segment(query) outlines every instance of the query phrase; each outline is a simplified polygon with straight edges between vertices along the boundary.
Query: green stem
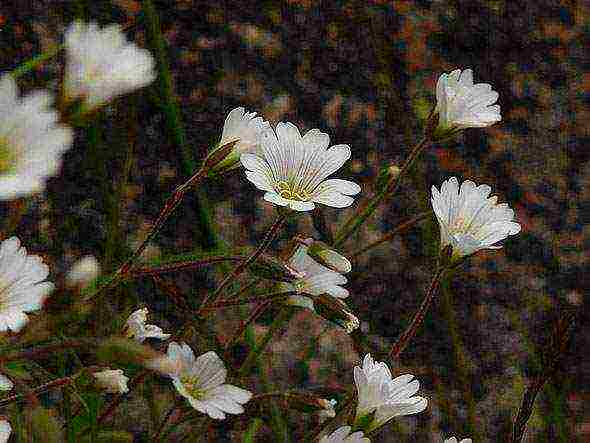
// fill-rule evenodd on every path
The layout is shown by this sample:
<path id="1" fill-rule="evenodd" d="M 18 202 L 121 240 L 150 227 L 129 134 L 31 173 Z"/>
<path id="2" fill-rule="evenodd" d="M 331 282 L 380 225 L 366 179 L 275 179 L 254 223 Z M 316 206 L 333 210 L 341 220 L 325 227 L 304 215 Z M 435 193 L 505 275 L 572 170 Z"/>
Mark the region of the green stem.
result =
<path id="1" fill-rule="evenodd" d="M 158 13 L 152 0 L 142 0 L 143 16 L 147 30 L 147 35 L 150 46 L 154 52 L 157 63 L 162 108 L 165 115 L 168 129 L 179 151 L 183 170 L 185 175 L 190 175 L 197 168 L 191 152 L 187 144 L 177 97 L 174 92 L 172 77 L 166 53 L 166 43 L 161 31 Z M 198 225 L 204 240 L 203 245 L 208 248 L 214 248 L 219 242 L 212 226 L 210 214 L 206 207 L 204 195 L 200 194 L 196 200 Z"/>
<path id="2" fill-rule="evenodd" d="M 55 56 L 63 49 L 64 45 L 56 45 L 43 53 L 35 56 L 21 64 L 14 69 L 10 73 L 14 79 L 16 79 L 38 68 L 46 62 Z"/>
<path id="3" fill-rule="evenodd" d="M 334 247 L 341 247 L 348 238 L 358 230 L 386 198 L 395 194 L 399 186 L 404 175 L 410 170 L 422 151 L 429 143 L 427 139 L 423 138 L 419 143 L 412 148 L 408 157 L 404 163 L 398 175 L 391 178 L 385 187 L 371 199 L 365 209 L 361 212 L 348 220 L 336 236 Z"/>

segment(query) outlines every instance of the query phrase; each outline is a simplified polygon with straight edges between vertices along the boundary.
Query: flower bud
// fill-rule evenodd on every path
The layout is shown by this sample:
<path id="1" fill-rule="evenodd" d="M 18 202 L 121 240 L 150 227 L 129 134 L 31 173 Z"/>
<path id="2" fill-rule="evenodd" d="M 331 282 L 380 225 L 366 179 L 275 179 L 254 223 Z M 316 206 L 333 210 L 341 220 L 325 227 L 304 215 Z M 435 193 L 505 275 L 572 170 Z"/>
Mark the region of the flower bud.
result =
<path id="1" fill-rule="evenodd" d="M 107 370 L 96 372 L 92 375 L 95 377 L 97 386 L 102 389 L 109 393 L 115 393 L 122 394 L 128 392 L 128 388 L 127 383 L 129 380 L 129 378 L 125 376 L 122 370 L 113 370 L 107 369 Z"/>
<path id="2" fill-rule="evenodd" d="M 235 147 L 239 140 L 235 140 L 230 142 L 223 145 L 219 146 L 214 149 L 209 153 L 204 161 L 203 167 L 207 172 L 211 172 L 215 173 L 219 172 L 223 165 L 225 159 L 233 153 Z"/>
<path id="3" fill-rule="evenodd" d="M 343 274 L 350 272 L 352 268 L 350 261 L 348 259 L 332 249 L 324 243 L 319 241 L 315 241 L 312 239 L 306 239 L 306 244 L 311 240 L 311 243 L 308 248 L 307 252 L 308 256 L 315 260 L 315 261 L 333 271 Z"/>
<path id="4" fill-rule="evenodd" d="M 334 406 L 336 402 L 333 403 L 326 399 L 314 396 L 312 394 L 296 392 L 290 392 L 285 395 L 290 407 L 301 412 L 310 413 L 316 412 L 325 413 L 328 411 L 328 417 L 334 417 L 335 415 Z"/>
<path id="5" fill-rule="evenodd" d="M 78 260 L 71 268 L 66 277 L 66 284 L 68 288 L 84 287 L 97 278 L 100 273 L 100 265 L 95 257 L 91 255 L 87 255 Z"/>
<path id="6" fill-rule="evenodd" d="M 295 282 L 296 280 L 304 277 L 304 274 L 300 273 L 277 258 L 263 253 L 255 262 L 249 265 L 248 270 L 257 277 L 278 282 L 291 283 Z"/>
<path id="7" fill-rule="evenodd" d="M 321 295 L 313 297 L 314 306 L 317 313 L 325 319 L 334 323 L 346 330 L 347 333 L 351 333 L 361 325 L 356 315 L 352 314 L 345 303 L 339 299 L 326 294 L 321 294 Z"/>

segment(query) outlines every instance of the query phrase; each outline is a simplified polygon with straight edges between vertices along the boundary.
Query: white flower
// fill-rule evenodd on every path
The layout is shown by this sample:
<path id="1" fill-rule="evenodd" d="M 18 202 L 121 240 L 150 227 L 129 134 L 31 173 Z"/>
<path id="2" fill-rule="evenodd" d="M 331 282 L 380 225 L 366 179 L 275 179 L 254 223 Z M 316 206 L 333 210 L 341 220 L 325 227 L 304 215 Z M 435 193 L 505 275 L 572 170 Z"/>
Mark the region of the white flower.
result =
<path id="1" fill-rule="evenodd" d="M 354 366 L 354 378 L 358 393 L 358 403 L 356 413 L 356 421 L 374 412 L 375 414 L 372 422 L 369 426 L 369 430 L 380 427 L 394 417 L 419 413 L 427 408 L 427 399 L 415 395 L 419 389 L 419 384 L 418 380 L 413 380 L 414 376 L 409 374 L 402 375 L 393 379 L 387 364 L 383 362 L 375 362 L 369 353 L 364 358 L 362 367 Z"/>
<path id="2" fill-rule="evenodd" d="M 439 77 L 436 88 L 437 105 L 435 111 L 439 117 L 439 130 L 443 131 L 454 130 L 459 130 L 472 127 L 487 127 L 501 120 L 500 105 L 493 105 L 497 101 L 499 94 L 493 91 L 491 85 L 484 83 L 474 84 L 472 69 L 462 70 L 456 69 L 449 74 L 445 73 Z"/>
<path id="3" fill-rule="evenodd" d="M 96 23 L 84 23 L 77 21 L 69 26 L 65 34 L 66 57 L 67 61 L 65 76 L 65 93 L 68 99 L 83 98 L 85 106 L 89 109 L 102 105 L 116 97 L 133 91 L 149 84 L 157 77 L 154 71 L 154 60 L 149 51 L 139 48 L 133 43 L 128 42 L 119 25 L 113 24 L 100 29 Z"/>
<path id="4" fill-rule="evenodd" d="M 23 97 L 19 97 L 18 87 L 11 75 L 5 75 L 0 78 L 0 200 L 13 199 L 44 191 L 46 179 L 56 174 L 61 166 L 61 156 L 72 144 L 72 133 L 71 129 L 58 123 L 59 117 L 58 113 L 50 108 L 53 98 L 48 91 L 36 91 Z"/>
<path id="5" fill-rule="evenodd" d="M 0 420 L 0 443 L 7 443 L 10 437 L 10 436 L 12 429 L 10 423 L 6 420 Z"/>
<path id="6" fill-rule="evenodd" d="M 8 391 L 12 390 L 13 386 L 14 386 L 12 381 L 9 378 L 2 374 L 0 374 L 0 390 L 3 391 Z"/>
<path id="7" fill-rule="evenodd" d="M 134 338 L 137 342 L 142 343 L 148 338 L 155 338 L 164 340 L 170 337 L 170 334 L 165 334 L 160 327 L 146 323 L 149 312 L 147 308 L 143 308 L 138 310 L 137 310 L 130 315 L 125 325 L 126 335 L 130 338 Z"/>
<path id="8" fill-rule="evenodd" d="M 281 290 L 288 291 L 295 291 L 302 294 L 307 294 L 317 296 L 324 294 L 328 294 L 336 298 L 342 299 L 348 297 L 349 291 L 340 286 L 347 283 L 347 279 L 342 275 L 329 269 L 313 260 L 308 254 L 308 246 L 300 243 L 288 264 L 296 271 L 304 275 L 302 278 L 298 279 L 292 283 L 281 283 Z M 314 311 L 314 304 L 312 300 L 304 295 L 291 295 L 288 299 L 289 304 L 305 307 Z"/>
<path id="9" fill-rule="evenodd" d="M 0 243 L 0 331 L 10 330 L 17 332 L 27 323 L 28 319 L 26 313 L 40 309 L 48 295 L 53 291 L 54 287 L 53 283 L 45 281 L 49 273 L 49 269 L 39 256 L 27 255 L 26 249 L 20 246 L 19 238 L 12 237 Z"/>
<path id="10" fill-rule="evenodd" d="M 370 443 L 370 439 L 365 437 L 362 431 L 360 431 L 350 434 L 352 428 L 349 426 L 343 426 L 338 429 L 328 436 L 325 436 L 320 439 L 320 443 Z"/>
<path id="11" fill-rule="evenodd" d="M 445 440 L 444 443 L 468 443 L 472 443 L 472 439 L 468 438 L 466 439 L 462 439 L 462 440 L 458 442 L 457 438 L 456 437 L 452 437 L 450 438 Z"/>
<path id="12" fill-rule="evenodd" d="M 465 181 L 459 186 L 457 178 L 453 177 L 442 183 L 440 192 L 433 185 L 431 202 L 440 227 L 441 249 L 450 244 L 453 249 L 453 257 L 461 257 L 470 255 L 482 249 L 498 249 L 502 246 L 493 246 L 498 242 L 509 236 L 519 233 L 521 229 L 520 225 L 514 221 L 514 212 L 506 203 L 497 204 L 497 196 L 488 197 L 492 189 L 487 185 L 476 186 L 472 181 Z"/>
<path id="13" fill-rule="evenodd" d="M 351 156 L 350 146 L 346 145 L 335 145 L 328 149 L 330 141 L 329 136 L 316 129 L 310 130 L 302 137 L 297 127 L 291 123 L 278 123 L 275 131 L 269 130 L 264 132 L 261 139 L 261 154 L 246 153 L 241 155 L 240 161 L 246 169 L 247 178 L 259 189 L 265 191 L 264 200 L 280 206 L 286 206 L 297 211 L 306 211 L 314 209 L 316 203 L 339 208 L 349 207 L 355 201 L 351 196 L 360 192 L 360 186 L 350 181 L 338 179 L 325 179 L 339 169 Z"/>
<path id="14" fill-rule="evenodd" d="M 173 342 L 168 345 L 168 355 L 169 359 L 177 362 L 178 370 L 174 373 L 169 374 L 172 378 L 174 386 L 180 394 L 188 400 L 191 406 L 200 412 L 206 414 L 215 419 L 225 419 L 225 413 L 234 414 L 239 414 L 244 412 L 242 405 L 248 402 L 252 396 L 250 392 L 235 386 L 225 383 L 227 371 L 223 362 L 215 352 L 210 351 L 196 358 L 191 348 L 186 343 L 178 344 Z"/>
<path id="15" fill-rule="evenodd" d="M 66 285 L 69 287 L 82 287 L 87 285 L 98 277 L 100 273 L 100 265 L 96 258 L 91 255 L 87 255 L 76 261 L 69 271 L 66 277 Z"/>
<path id="16" fill-rule="evenodd" d="M 109 370 L 111 369 L 102 371 L 93 373 L 93 374 L 97 381 L 97 385 L 104 390 L 109 393 L 117 393 L 122 394 L 128 392 L 128 388 L 127 383 L 129 380 L 129 378 L 125 376 L 123 370 Z"/>

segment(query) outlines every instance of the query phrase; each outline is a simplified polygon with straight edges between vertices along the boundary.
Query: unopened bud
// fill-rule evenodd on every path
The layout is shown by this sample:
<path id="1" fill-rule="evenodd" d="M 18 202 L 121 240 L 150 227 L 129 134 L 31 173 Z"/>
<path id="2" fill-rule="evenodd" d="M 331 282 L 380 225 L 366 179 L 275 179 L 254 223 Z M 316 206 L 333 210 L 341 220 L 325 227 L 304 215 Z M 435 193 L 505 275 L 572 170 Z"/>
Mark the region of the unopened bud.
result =
<path id="1" fill-rule="evenodd" d="M 318 314 L 327 320 L 332 322 L 343 328 L 347 333 L 351 333 L 361 325 L 357 317 L 351 313 L 347 305 L 339 299 L 326 294 L 322 294 L 313 298 L 315 310 Z"/>
<path id="2" fill-rule="evenodd" d="M 239 141 L 240 140 L 234 140 L 224 145 L 217 147 L 207 155 L 206 159 L 204 160 L 203 169 L 210 173 L 217 173 L 229 169 L 230 163 L 232 164 L 239 160 L 239 156 L 234 152 L 234 148 Z"/>
<path id="3" fill-rule="evenodd" d="M 315 260 L 315 261 L 333 271 L 343 274 L 350 272 L 352 268 L 350 261 L 348 259 L 332 249 L 324 243 L 319 241 L 314 241 L 309 247 L 307 251 L 308 256 Z"/>
<path id="4" fill-rule="evenodd" d="M 334 413 L 334 408 L 332 403 L 329 400 L 312 395 L 307 393 L 289 392 L 286 396 L 289 406 L 296 410 L 307 413 L 318 412 L 324 412 L 331 409 Z M 332 417 L 336 415 L 335 414 L 330 416 Z"/>
<path id="5" fill-rule="evenodd" d="M 119 337 L 112 337 L 102 343 L 97 352 L 97 357 L 102 361 L 106 363 L 115 363 L 123 365 L 132 364 L 141 365 L 150 369 L 155 369 L 156 361 L 160 365 L 165 365 L 165 361 L 159 361 L 165 356 L 150 347 L 139 343 L 137 341 Z"/>
<path id="6" fill-rule="evenodd" d="M 91 255 L 87 255 L 78 260 L 71 268 L 66 277 L 66 286 L 70 288 L 77 288 L 84 287 L 97 278 L 100 273 L 100 266 L 96 258 Z"/>
<path id="7" fill-rule="evenodd" d="M 263 253 L 255 262 L 249 265 L 248 270 L 257 277 L 278 282 L 292 283 L 299 279 L 304 277 L 304 274 L 297 271 L 277 258 Z"/>
<path id="8" fill-rule="evenodd" d="M 107 369 L 93 374 L 96 380 L 96 384 L 100 389 L 104 390 L 109 393 L 121 394 L 125 393 L 129 391 L 127 384 L 129 380 L 129 378 L 125 376 L 122 370 L 115 370 Z"/>

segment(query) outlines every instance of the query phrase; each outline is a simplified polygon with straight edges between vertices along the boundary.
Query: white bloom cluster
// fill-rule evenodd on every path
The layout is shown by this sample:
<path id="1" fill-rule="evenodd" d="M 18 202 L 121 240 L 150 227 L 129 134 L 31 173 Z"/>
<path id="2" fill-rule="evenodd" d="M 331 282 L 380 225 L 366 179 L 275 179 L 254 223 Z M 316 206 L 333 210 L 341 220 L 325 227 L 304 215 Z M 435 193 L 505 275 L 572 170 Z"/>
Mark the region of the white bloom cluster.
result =
<path id="1" fill-rule="evenodd" d="M 26 249 L 21 246 L 18 238 L 12 237 L 0 243 L 0 331 L 11 330 L 18 333 L 29 319 L 26 313 L 40 309 L 48 295 L 53 291 L 54 287 L 53 283 L 45 281 L 49 273 L 49 269 L 39 256 L 28 255 Z"/>
<path id="2" fill-rule="evenodd" d="M 375 362 L 369 353 L 363 359 L 363 365 L 354 367 L 354 378 L 358 393 L 358 403 L 356 413 L 356 420 L 362 420 L 370 414 L 375 413 L 369 426 L 369 430 L 375 429 L 385 424 L 394 417 L 419 413 L 427 408 L 427 399 L 419 396 L 415 396 L 419 389 L 419 382 L 415 380 L 413 375 L 407 374 L 394 378 L 385 362 Z"/>
<path id="3" fill-rule="evenodd" d="M 468 180 L 463 182 L 460 187 L 457 178 L 453 177 L 443 183 L 440 190 L 433 186 L 431 202 L 440 227 L 441 249 L 450 244 L 453 249 L 453 257 L 464 257 L 483 249 L 497 249 L 501 247 L 494 245 L 509 236 L 519 233 L 521 229 L 520 225 L 514 221 L 514 212 L 506 203 L 497 204 L 497 196 L 488 197 L 492 189 L 487 185 L 478 185 Z"/>
<path id="4" fill-rule="evenodd" d="M 339 208 L 349 207 L 355 201 L 351 196 L 358 194 L 361 189 L 355 182 L 339 179 L 328 179 L 326 178 L 341 168 L 351 155 L 350 147 L 346 145 L 336 145 L 329 148 L 330 140 L 328 135 L 316 129 L 312 129 L 302 136 L 295 124 L 282 122 L 277 124 L 275 131 L 269 130 L 262 134 L 260 154 L 246 153 L 241 155 L 240 160 L 246 170 L 246 177 L 259 189 L 266 192 L 263 199 L 276 205 L 286 207 L 296 211 L 308 211 L 314 209 L 316 203 Z"/>
<path id="5" fill-rule="evenodd" d="M 73 136 L 71 129 L 58 123 L 59 114 L 51 108 L 53 98 L 48 91 L 37 91 L 20 98 L 18 88 L 12 76 L 5 75 L 0 78 L 0 200 L 13 199 L 44 191 L 46 179 L 57 173 L 61 165 L 61 156 L 71 145 Z"/>
<path id="6" fill-rule="evenodd" d="M 244 412 L 242 405 L 248 402 L 253 395 L 248 391 L 226 383 L 227 371 L 223 362 L 215 352 L 210 351 L 196 358 L 191 348 L 186 343 L 178 344 L 173 342 L 168 345 L 168 358 L 177 363 L 177 371 L 169 374 L 177 391 L 189 401 L 190 405 L 201 413 L 206 414 L 215 419 L 225 419 L 226 413 L 233 414 L 239 414 Z"/>
<path id="7" fill-rule="evenodd" d="M 139 48 L 133 43 L 128 42 L 119 25 L 113 24 L 101 29 L 96 23 L 85 23 L 77 21 L 70 25 L 65 34 L 66 57 L 67 61 L 64 84 L 65 94 L 68 99 L 82 98 L 88 111 L 102 105 L 114 98 L 146 86 L 156 79 L 156 75 L 154 71 L 155 63 L 149 51 Z"/>

